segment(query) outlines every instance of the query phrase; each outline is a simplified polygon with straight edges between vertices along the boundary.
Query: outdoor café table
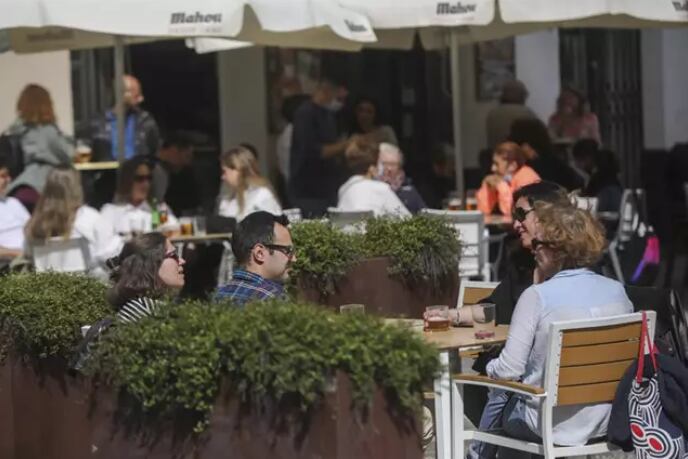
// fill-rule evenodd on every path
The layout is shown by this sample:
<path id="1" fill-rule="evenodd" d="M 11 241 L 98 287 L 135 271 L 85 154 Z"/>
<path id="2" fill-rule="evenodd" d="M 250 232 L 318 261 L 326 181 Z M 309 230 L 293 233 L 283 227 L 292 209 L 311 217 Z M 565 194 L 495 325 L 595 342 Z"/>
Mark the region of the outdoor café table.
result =
<path id="1" fill-rule="evenodd" d="M 463 420 L 451 420 L 451 395 L 449 357 L 450 352 L 457 352 L 469 348 L 481 347 L 487 345 L 505 343 L 508 332 L 508 325 L 498 325 L 495 331 L 495 336 L 484 339 L 475 339 L 473 327 L 452 327 L 446 331 L 423 332 L 423 336 L 426 341 L 438 347 L 440 352 L 439 357 L 442 368 L 439 377 L 434 381 L 435 403 L 435 424 L 437 451 L 437 459 L 459 458 L 452 454 L 452 432 L 457 422 L 462 426 Z M 462 404 L 462 400 L 456 401 Z"/>

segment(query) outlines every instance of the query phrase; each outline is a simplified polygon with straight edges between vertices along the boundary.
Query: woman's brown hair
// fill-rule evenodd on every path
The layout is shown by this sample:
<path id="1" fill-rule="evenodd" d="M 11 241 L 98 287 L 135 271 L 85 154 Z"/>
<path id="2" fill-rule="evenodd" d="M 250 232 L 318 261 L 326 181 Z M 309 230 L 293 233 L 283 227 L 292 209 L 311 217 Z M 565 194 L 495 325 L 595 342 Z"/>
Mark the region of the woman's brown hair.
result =
<path id="1" fill-rule="evenodd" d="M 28 84 L 22 91 L 17 102 L 16 110 L 19 117 L 24 123 L 35 124 L 54 124 L 56 121 L 53 105 L 49 92 L 42 86 L 35 84 Z"/>
<path id="2" fill-rule="evenodd" d="M 165 294 L 165 286 L 159 276 L 158 272 L 165 258 L 166 252 L 166 237 L 160 233 L 154 232 L 144 234 L 132 239 L 125 244 L 119 255 L 108 260 L 107 264 L 111 271 L 111 280 L 113 284 L 107 295 L 108 301 L 114 306 L 118 308 L 125 304 L 129 300 L 141 297 L 159 298 Z"/>
<path id="3" fill-rule="evenodd" d="M 256 157 L 247 147 L 239 146 L 222 153 L 220 160 L 222 166 L 239 171 L 239 179 L 236 191 L 235 190 L 240 212 L 243 212 L 245 204 L 245 193 L 251 187 L 265 187 L 275 194 L 267 180 L 260 175 L 258 164 Z"/>
<path id="4" fill-rule="evenodd" d="M 508 163 L 515 162 L 519 169 L 526 163 L 526 158 L 524 153 L 520 146 L 514 142 L 503 142 L 495 148 L 494 154 L 498 155 L 504 158 Z"/>
<path id="5" fill-rule="evenodd" d="M 541 233 L 540 241 L 553 252 L 554 258 L 560 269 L 571 269 L 589 267 L 593 266 L 601 257 L 607 243 L 603 226 L 590 212 L 573 206 L 565 206 L 539 201 L 534 206 Z"/>
<path id="6" fill-rule="evenodd" d="M 130 202 L 132 191 L 135 181 L 138 168 L 142 165 L 146 165 L 149 170 L 149 174 L 152 174 L 152 168 L 149 162 L 149 159 L 144 156 L 140 155 L 127 160 L 123 163 L 119 171 L 117 178 L 117 186 L 114 201 L 120 204 Z"/>
<path id="7" fill-rule="evenodd" d="M 59 167 L 52 170 L 48 175 L 44 189 L 39 199 L 33 214 L 26 226 L 25 231 L 26 237 L 32 241 L 42 241 L 54 237 L 70 237 L 77 211 L 83 204 L 83 192 L 79 174 L 74 168 Z"/>

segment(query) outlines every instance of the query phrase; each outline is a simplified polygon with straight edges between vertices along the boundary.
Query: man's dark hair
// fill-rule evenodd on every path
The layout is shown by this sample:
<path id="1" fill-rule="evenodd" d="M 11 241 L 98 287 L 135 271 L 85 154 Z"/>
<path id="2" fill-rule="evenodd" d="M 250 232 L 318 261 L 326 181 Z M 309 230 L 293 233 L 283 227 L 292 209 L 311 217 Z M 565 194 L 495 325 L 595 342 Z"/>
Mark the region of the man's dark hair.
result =
<path id="1" fill-rule="evenodd" d="M 500 102 L 504 104 L 516 104 L 523 105 L 528 97 L 528 91 L 524 83 L 518 80 L 510 80 L 503 83 Z"/>
<path id="2" fill-rule="evenodd" d="M 258 211 L 249 215 L 239 223 L 232 237 L 232 250 L 239 266 L 245 267 L 250 259 L 251 251 L 256 244 L 272 244 L 274 240 L 274 225 L 277 224 L 288 227 L 289 222 L 287 217 L 283 215 L 276 216 L 268 212 L 262 211 Z"/>
<path id="3" fill-rule="evenodd" d="M 6 155 L 2 153 L 0 153 L 0 170 L 5 169 L 6 169 L 10 170 L 10 162 Z"/>
<path id="4" fill-rule="evenodd" d="M 521 198 L 526 198 L 531 206 L 537 201 L 542 201 L 555 204 L 560 203 L 569 203 L 566 191 L 563 187 L 555 183 L 546 181 L 541 181 L 521 187 L 513 195 L 513 202 L 515 203 Z"/>
<path id="5" fill-rule="evenodd" d="M 510 130 L 509 140 L 520 145 L 527 144 L 531 147 L 541 156 L 544 156 L 553 153 L 553 145 L 547 128 L 543 122 L 538 119 L 517 119 L 512 124 Z"/>

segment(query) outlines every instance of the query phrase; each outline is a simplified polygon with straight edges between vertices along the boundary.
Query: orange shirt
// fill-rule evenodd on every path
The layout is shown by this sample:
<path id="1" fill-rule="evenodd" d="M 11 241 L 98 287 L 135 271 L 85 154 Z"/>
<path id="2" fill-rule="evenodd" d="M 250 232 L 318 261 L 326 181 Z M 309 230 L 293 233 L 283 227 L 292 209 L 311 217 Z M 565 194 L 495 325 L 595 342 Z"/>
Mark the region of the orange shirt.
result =
<path id="1" fill-rule="evenodd" d="M 478 209 L 482 212 L 487 215 L 491 214 L 495 206 L 498 205 L 499 211 L 504 215 L 510 216 L 513 204 L 513 193 L 524 186 L 541 181 L 540 177 L 531 167 L 524 165 L 514 174 L 510 183 L 502 180 L 495 189 L 484 184 L 481 187 L 476 196 Z"/>

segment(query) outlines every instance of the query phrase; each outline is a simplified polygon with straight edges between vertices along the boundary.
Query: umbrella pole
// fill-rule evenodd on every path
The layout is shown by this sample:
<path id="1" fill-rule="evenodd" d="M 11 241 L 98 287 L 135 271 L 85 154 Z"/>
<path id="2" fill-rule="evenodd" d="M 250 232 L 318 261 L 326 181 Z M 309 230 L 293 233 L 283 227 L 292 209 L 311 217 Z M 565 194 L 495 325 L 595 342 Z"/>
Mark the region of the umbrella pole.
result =
<path id="1" fill-rule="evenodd" d="M 449 33 L 450 47 L 450 69 L 453 123 L 453 135 L 456 189 L 460 197 L 464 199 L 464 173 L 463 159 L 461 149 L 462 134 L 461 129 L 460 81 L 460 61 L 458 32 L 454 28 Z"/>
<path id="2" fill-rule="evenodd" d="M 117 34 L 114 38 L 114 78 L 115 106 L 115 113 L 117 121 L 117 159 L 121 164 L 125 159 L 125 147 L 124 143 L 125 133 L 125 118 L 124 95 L 124 37 Z"/>

